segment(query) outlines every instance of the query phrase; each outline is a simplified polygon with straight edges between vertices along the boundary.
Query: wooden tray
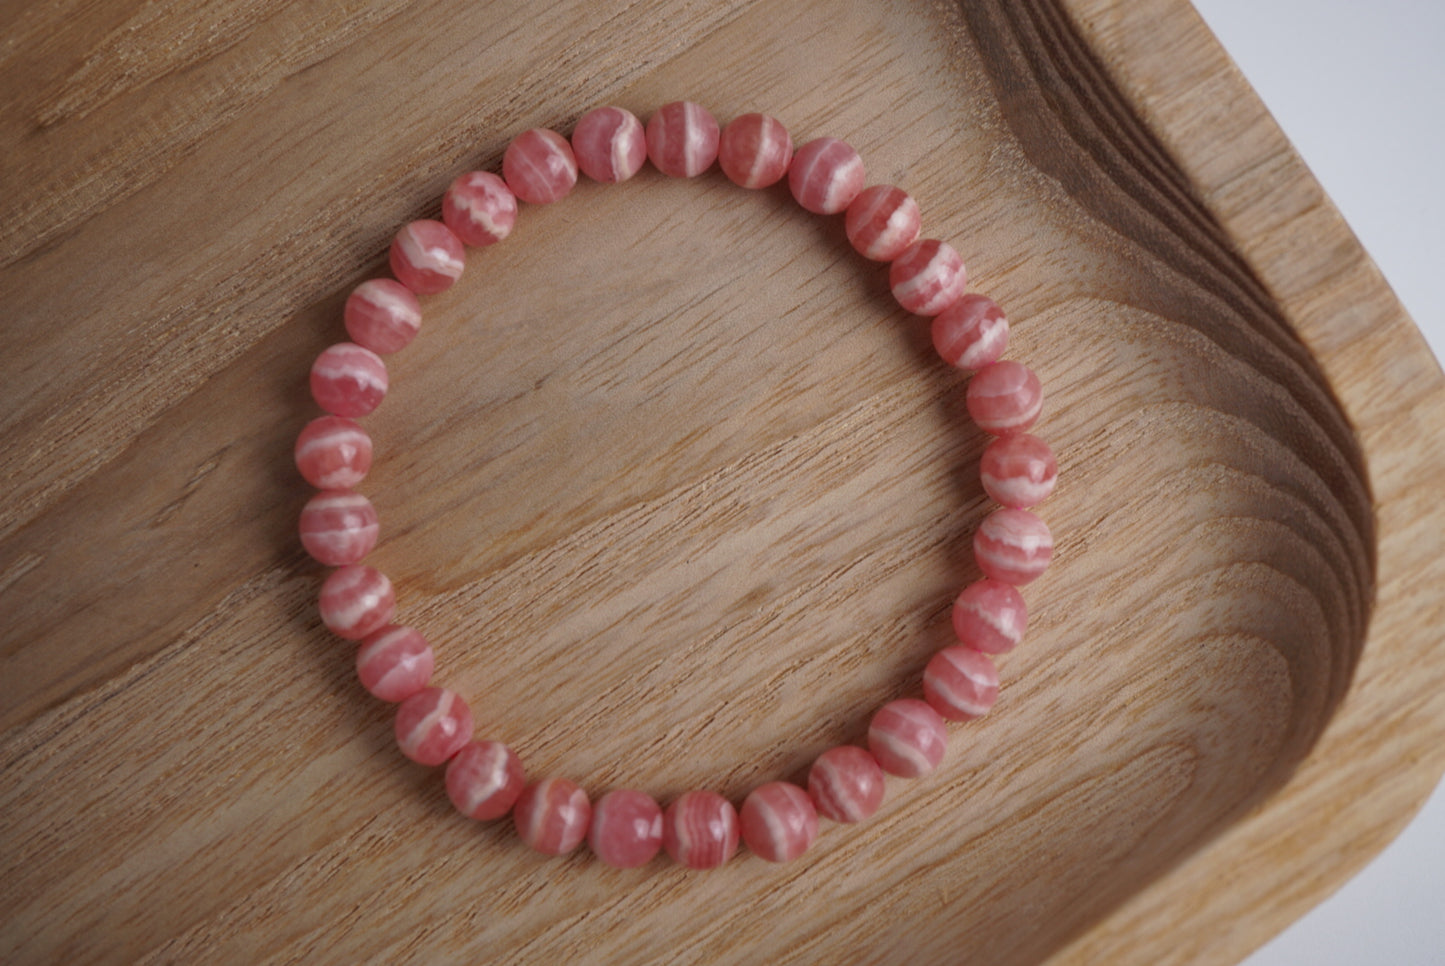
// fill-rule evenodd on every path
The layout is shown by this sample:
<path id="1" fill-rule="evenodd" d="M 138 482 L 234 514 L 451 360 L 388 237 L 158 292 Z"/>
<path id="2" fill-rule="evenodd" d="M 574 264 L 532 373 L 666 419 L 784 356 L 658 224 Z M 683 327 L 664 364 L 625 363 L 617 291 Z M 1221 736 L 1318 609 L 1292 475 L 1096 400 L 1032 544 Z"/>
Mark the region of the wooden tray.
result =
<path id="1" fill-rule="evenodd" d="M 62 2 L 5 5 L 0 235 L 4 316 L 0 533 L 0 961 L 49 962 L 1190 963 L 1234 962 L 1335 888 L 1399 830 L 1444 770 L 1445 379 L 1376 270 L 1201 23 L 1182 0 L 973 2 L 309 3 Z M 642 114 L 678 96 L 703 100 L 723 118 L 764 109 L 798 135 L 850 138 L 878 181 L 902 184 L 1014 320 L 1013 355 L 1040 370 L 1050 397 L 1040 430 L 1061 452 L 1064 484 L 1043 511 L 1060 539 L 1056 567 L 1027 592 L 1035 616 L 1027 644 L 1000 662 L 1006 686 L 994 717 L 954 731 L 945 767 L 928 780 L 891 783 L 883 812 L 861 828 L 827 827 L 807 858 L 782 868 L 745 855 L 710 875 L 658 863 L 636 873 L 529 854 L 507 827 L 470 824 L 450 810 L 436 773 L 407 764 L 392 746 L 388 712 L 353 683 L 350 651 L 321 629 L 312 606 L 322 572 L 296 546 L 293 521 L 308 492 L 289 465 L 312 356 L 340 335 L 339 306 L 406 219 L 435 213 L 440 192 L 462 170 L 496 166 L 507 139 L 529 126 L 568 128 L 585 108 L 615 102 Z M 619 188 L 584 184 L 563 205 L 529 211 L 510 242 L 473 259 L 461 286 L 428 302 L 424 336 L 392 364 L 394 393 L 370 424 L 381 456 L 368 482 L 386 537 L 373 560 L 397 581 L 404 615 L 438 645 L 439 677 L 472 698 L 482 732 L 514 743 L 535 772 L 669 796 L 702 785 L 738 798 L 758 782 L 799 775 L 822 748 L 859 738 L 871 708 L 914 687 L 926 657 L 947 642 L 950 596 L 974 574 L 966 540 L 986 511 L 958 380 L 931 361 L 925 324 L 891 307 L 883 270 L 852 255 L 835 220 L 803 217 L 781 191 L 741 192 L 715 174 L 684 184 L 650 172 Z"/>

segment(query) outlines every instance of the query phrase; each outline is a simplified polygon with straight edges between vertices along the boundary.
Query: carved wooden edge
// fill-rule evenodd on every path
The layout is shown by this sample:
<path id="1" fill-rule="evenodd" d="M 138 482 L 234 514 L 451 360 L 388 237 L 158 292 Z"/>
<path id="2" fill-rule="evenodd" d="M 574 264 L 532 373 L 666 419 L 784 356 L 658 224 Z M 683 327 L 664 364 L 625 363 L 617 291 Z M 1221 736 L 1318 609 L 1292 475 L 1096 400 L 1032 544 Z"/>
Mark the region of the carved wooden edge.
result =
<path id="1" fill-rule="evenodd" d="M 1423 804 L 1445 770 L 1445 647 L 1445 559 L 1438 534 L 1445 531 L 1445 375 L 1388 285 L 1242 75 L 1186 0 L 1043 0 L 1057 6 L 1187 182 L 1191 192 L 1223 229 L 1324 373 L 1364 451 L 1377 527 L 1378 587 L 1364 646 L 1346 695 L 1316 743 L 1280 790 L 1056 953 L 1058 962 L 1232 963 L 1240 960 L 1338 888 L 1393 838 Z"/>

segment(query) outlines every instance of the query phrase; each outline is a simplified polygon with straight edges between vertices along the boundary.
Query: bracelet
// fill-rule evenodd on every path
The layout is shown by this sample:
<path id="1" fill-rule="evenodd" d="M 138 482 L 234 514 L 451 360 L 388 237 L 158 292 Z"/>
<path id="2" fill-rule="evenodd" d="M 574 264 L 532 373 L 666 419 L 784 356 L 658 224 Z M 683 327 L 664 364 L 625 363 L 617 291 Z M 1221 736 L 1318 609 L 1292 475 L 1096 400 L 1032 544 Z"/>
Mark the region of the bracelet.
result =
<path id="1" fill-rule="evenodd" d="M 916 201 L 896 186 L 865 186 L 865 165 L 850 144 L 828 137 L 794 148 L 790 134 L 779 120 L 757 113 L 737 117 L 724 128 L 698 103 L 674 102 L 659 108 L 646 125 L 621 107 L 601 107 L 580 117 L 570 140 L 551 130 L 531 129 L 517 136 L 504 151 L 501 176 L 476 170 L 457 177 L 443 197 L 442 220 L 415 220 L 397 232 L 389 251 L 393 279 L 365 280 L 347 298 L 343 319 L 350 339 L 321 351 L 310 372 L 311 395 L 327 414 L 308 422 L 295 444 L 295 463 L 306 480 L 321 491 L 306 503 L 298 523 L 303 546 L 319 563 L 336 567 L 320 588 L 320 617 L 333 634 L 360 643 L 355 666 L 362 686 L 382 701 L 396 702 L 395 737 L 405 756 L 426 766 L 446 765 L 445 790 L 462 815 L 485 822 L 511 815 L 520 836 L 532 848 L 555 856 L 573 851 L 585 840 L 606 864 L 627 869 L 649 863 L 662 847 L 684 867 L 711 868 L 727 862 L 741 841 L 771 863 L 798 858 L 816 837 L 820 815 L 837 823 L 856 823 L 878 811 L 886 773 L 912 779 L 933 772 L 945 754 L 946 720 L 965 721 L 988 712 L 999 693 L 999 676 L 991 657 L 1019 644 L 1028 620 L 1019 587 L 1040 576 L 1050 562 L 1054 543 L 1047 525 L 1028 510 L 1051 494 L 1058 465 L 1047 443 L 1027 432 L 1042 411 L 1042 391 L 1036 374 L 1016 361 L 1003 360 L 1009 325 L 998 305 L 983 295 L 965 294 L 966 274 L 960 255 L 942 240 L 919 239 L 921 216 Z M 936 653 L 922 673 L 922 697 L 893 700 L 873 714 L 865 747 L 848 745 L 827 749 L 812 764 L 805 785 L 773 780 L 748 793 L 740 809 L 712 790 L 686 791 L 663 810 L 652 796 L 629 788 L 609 791 L 594 803 L 578 784 L 560 776 L 527 782 L 520 758 L 499 740 L 474 740 L 472 713 L 461 695 L 431 684 L 434 654 L 421 632 L 393 622 L 397 600 L 389 578 L 361 562 L 377 543 L 380 522 L 370 500 L 353 490 L 372 466 L 372 441 L 355 419 L 375 411 L 389 388 L 383 355 L 401 350 L 416 336 L 422 319 L 418 296 L 442 292 L 462 276 L 466 246 L 481 248 L 506 239 L 518 218 L 518 201 L 547 205 L 568 195 L 581 172 L 600 183 L 622 182 L 649 161 L 667 176 L 696 177 L 717 162 L 728 179 L 745 188 L 765 188 L 786 178 L 792 195 L 806 211 L 825 216 L 843 213 L 847 238 L 864 259 L 889 262 L 889 288 L 904 310 L 931 318 L 932 342 L 945 363 L 973 373 L 966 391 L 967 410 L 978 427 L 995 438 L 980 457 L 980 476 L 987 495 L 1001 505 L 978 526 L 972 548 L 983 577 L 964 588 L 952 607 L 952 624 L 959 642 Z"/>

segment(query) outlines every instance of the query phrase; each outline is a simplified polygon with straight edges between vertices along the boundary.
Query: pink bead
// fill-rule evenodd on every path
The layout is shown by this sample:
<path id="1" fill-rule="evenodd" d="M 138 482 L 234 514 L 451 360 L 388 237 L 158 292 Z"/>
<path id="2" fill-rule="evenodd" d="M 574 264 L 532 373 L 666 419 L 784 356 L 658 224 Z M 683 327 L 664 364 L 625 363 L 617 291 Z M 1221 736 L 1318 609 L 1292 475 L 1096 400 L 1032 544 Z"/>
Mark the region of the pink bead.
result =
<path id="1" fill-rule="evenodd" d="M 663 812 L 654 799 L 642 792 L 623 789 L 607 793 L 594 805 L 588 837 L 589 848 L 605 863 L 616 868 L 637 868 L 650 862 L 661 848 L 663 835 Z"/>
<path id="2" fill-rule="evenodd" d="M 878 810 L 884 797 L 885 787 L 884 773 L 877 760 L 869 751 L 857 746 L 845 745 L 829 749 L 816 759 L 808 774 L 808 790 L 820 814 L 836 822 L 853 823 L 868 818 Z"/>
<path id="3" fill-rule="evenodd" d="M 923 676 L 923 689 L 928 704 L 946 719 L 958 721 L 972 719 L 986 714 L 995 703 L 999 688 L 999 680 L 996 668 L 987 656 L 969 648 L 954 646 L 939 651 L 926 666 Z"/>
<path id="4" fill-rule="evenodd" d="M 508 187 L 517 198 L 533 204 L 548 204 L 560 200 L 571 191 L 577 180 L 577 161 L 567 140 L 553 130 L 534 128 L 519 134 L 506 148 L 503 159 L 503 176 Z"/>
<path id="5" fill-rule="evenodd" d="M 300 513 L 299 532 L 302 544 L 310 555 L 320 563 L 335 566 L 358 563 L 375 547 L 379 534 L 378 516 L 370 501 L 363 495 L 350 491 L 329 490 L 321 492 L 310 499 Z"/>
<path id="6" fill-rule="evenodd" d="M 578 785 L 564 778 L 548 778 L 529 785 L 522 793 L 513 810 L 513 819 L 520 837 L 533 849 L 551 855 L 562 855 L 575 849 L 587 835 L 593 809 L 585 792 Z"/>
<path id="7" fill-rule="evenodd" d="M 664 814 L 663 843 L 669 855 L 680 864 L 693 869 L 706 869 L 721 866 L 735 853 L 739 839 L 738 816 L 732 804 L 719 794 L 708 791 L 691 791 L 684 794 L 669 805 Z"/>
<path id="8" fill-rule="evenodd" d="M 417 763 L 429 766 L 440 765 L 456 754 L 471 740 L 473 723 L 471 711 L 465 701 L 455 692 L 443 688 L 427 687 L 401 702 L 397 709 L 394 726 L 395 738 L 403 754 Z"/>
<path id="9" fill-rule="evenodd" d="M 321 408 L 335 415 L 346 417 L 366 416 L 379 405 L 388 390 L 388 376 L 384 362 L 372 351 L 354 343 L 344 342 L 330 346 L 318 355 L 311 369 L 310 386 L 313 397 Z"/>
<path id="10" fill-rule="evenodd" d="M 771 186 L 779 181 L 786 174 L 793 156 L 793 144 L 789 133 L 782 123 L 767 115 L 752 113 L 735 118 L 722 130 L 718 148 L 719 163 L 726 176 L 741 187 L 755 189 Z"/>
<path id="11" fill-rule="evenodd" d="M 420 306 L 413 292 L 398 282 L 390 279 L 372 279 L 360 284 L 347 299 L 343 312 L 344 324 L 353 341 L 376 353 L 386 354 L 398 351 L 411 342 L 419 330 L 421 322 Z"/>
<path id="12" fill-rule="evenodd" d="M 1025 509 L 1002 508 L 987 516 L 975 534 L 973 543 L 974 555 L 981 569 L 988 578 L 1019 586 L 1031 582 L 1045 571 L 1052 557 L 1053 538 L 1046 524 L 1038 517 Z"/>
<path id="13" fill-rule="evenodd" d="M 400 703 L 428 686 L 434 667 L 433 651 L 423 636 L 413 628 L 397 625 L 387 625 L 369 634 L 363 641 L 356 655 L 357 678 L 371 694 L 384 701 Z"/>
<path id="14" fill-rule="evenodd" d="M 814 140 L 799 148 L 788 171 L 789 188 L 794 198 L 806 210 L 816 214 L 831 215 L 845 210 L 863 189 L 866 181 L 866 171 L 862 160 L 854 149 L 844 141 L 827 137 Z"/>
<path id="15" fill-rule="evenodd" d="M 985 490 L 991 498 L 1007 507 L 1028 508 L 1043 502 L 1053 491 L 1058 473 L 1057 461 L 1050 447 L 1040 438 L 1024 433 L 995 439 L 984 451 L 980 465 L 980 476 Z"/>
<path id="16" fill-rule="evenodd" d="M 915 200 L 899 188 L 885 185 L 876 185 L 863 190 L 848 206 L 845 218 L 845 232 L 853 247 L 866 258 L 877 261 L 893 261 L 918 239 L 921 223 L 921 213 Z"/>
<path id="17" fill-rule="evenodd" d="M 371 467 L 373 451 L 371 439 L 358 423 L 340 416 L 326 415 L 310 421 L 298 436 L 294 451 L 294 458 L 301 475 L 317 489 L 347 489 L 361 482 Z"/>
<path id="18" fill-rule="evenodd" d="M 914 243 L 895 259 L 890 267 L 889 282 L 895 298 L 904 309 L 915 314 L 927 316 L 939 314 L 963 295 L 967 281 L 963 260 L 952 247 L 940 240 L 926 239 Z"/>
<path id="19" fill-rule="evenodd" d="M 494 741 L 470 742 L 452 757 L 447 767 L 445 781 L 448 797 L 461 814 L 478 821 L 488 821 L 502 818 L 510 812 L 522 793 L 526 784 L 523 766 L 518 756 L 504 744 Z"/>
<path id="20" fill-rule="evenodd" d="M 997 436 L 1007 436 L 1025 432 L 1035 423 L 1042 410 L 1043 396 L 1041 384 L 1036 374 L 1026 366 L 1010 360 L 1002 360 L 986 367 L 973 376 L 966 391 L 966 404 L 970 414 L 980 429 Z"/>
<path id="21" fill-rule="evenodd" d="M 1013 585 L 990 579 L 982 579 L 964 588 L 955 601 L 952 611 L 952 624 L 959 641 L 969 647 L 985 653 L 1006 653 L 1018 645 L 1025 635 L 1027 624 L 1027 613 L 1023 597 Z"/>
<path id="22" fill-rule="evenodd" d="M 953 366 L 967 370 L 979 370 L 995 362 L 1001 357 L 1007 346 L 1009 330 L 1007 319 L 998 305 L 986 296 L 970 293 L 962 296 L 934 318 L 931 329 L 932 341 L 940 357 Z"/>
<path id="23" fill-rule="evenodd" d="M 740 811 L 741 837 L 751 851 L 768 862 L 786 862 L 800 857 L 817 837 L 818 815 L 812 801 L 803 789 L 793 784 L 779 781 L 760 786 L 748 795 Z"/>
<path id="24" fill-rule="evenodd" d="M 640 170 L 647 158 L 646 136 L 641 122 L 631 113 L 619 107 L 601 107 L 584 114 L 577 123 L 571 139 L 571 144 L 579 169 L 597 182 L 614 183 L 627 180 Z"/>
<path id="25" fill-rule="evenodd" d="M 389 261 L 392 272 L 401 283 L 416 294 L 434 294 L 450 288 L 462 275 L 465 265 L 465 253 L 460 239 L 442 222 L 431 220 L 416 220 L 404 226 L 393 239 L 389 254 Z"/>
<path id="26" fill-rule="evenodd" d="M 693 102 L 679 101 L 664 105 L 653 114 L 646 127 L 646 139 L 648 155 L 654 166 L 665 174 L 675 177 L 692 177 L 706 171 L 717 157 L 720 138 L 719 127 L 714 117 L 702 106 Z"/>
<path id="27" fill-rule="evenodd" d="M 453 181 L 443 198 L 442 214 L 444 223 L 464 244 L 476 247 L 484 247 L 505 239 L 514 227 L 518 210 L 516 198 L 502 178 L 489 172 L 473 171 L 461 175 Z"/>
<path id="28" fill-rule="evenodd" d="M 946 743 L 946 726 L 941 716 L 926 702 L 915 699 L 899 699 L 884 705 L 874 716 L 870 724 L 867 737 L 869 748 L 884 770 L 899 777 L 918 777 L 932 772 L 943 759 Z"/>
<path id="29" fill-rule="evenodd" d="M 319 601 L 320 612 L 324 623 L 332 632 L 345 639 L 360 640 L 389 623 L 395 613 L 395 593 L 390 580 L 383 574 L 369 566 L 354 564 L 340 567 L 326 579 L 321 589 Z"/>

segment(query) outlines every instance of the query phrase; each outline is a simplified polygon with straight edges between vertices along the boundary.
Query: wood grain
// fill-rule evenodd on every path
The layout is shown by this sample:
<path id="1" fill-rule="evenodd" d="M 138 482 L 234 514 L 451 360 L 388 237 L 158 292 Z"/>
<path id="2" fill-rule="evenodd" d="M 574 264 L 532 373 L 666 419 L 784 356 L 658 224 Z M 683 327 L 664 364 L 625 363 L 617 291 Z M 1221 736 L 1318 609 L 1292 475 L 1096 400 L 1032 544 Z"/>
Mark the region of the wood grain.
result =
<path id="1" fill-rule="evenodd" d="M 0 290 L 10 311 L 0 331 L 0 483 L 0 960 L 8 962 L 991 962 L 1234 962 L 1325 895 L 1397 832 L 1445 769 L 1443 519 L 1445 378 L 1367 257 L 1193 12 L 1179 0 L 978 2 L 422 4 L 70 1 L 2 6 L 0 136 Z M 860 829 L 829 827 L 803 861 L 778 869 L 748 855 L 709 875 L 657 864 L 635 873 L 530 855 L 510 831 L 455 816 L 434 774 L 407 764 L 392 746 L 387 712 L 354 684 L 350 656 L 313 615 L 320 572 L 296 547 L 293 521 L 308 494 L 289 463 L 311 357 L 340 334 L 339 305 L 405 219 L 434 211 L 445 183 L 468 167 L 494 167 L 512 134 L 615 102 L 642 114 L 681 95 L 704 100 L 722 118 L 765 109 L 796 133 L 850 138 L 878 181 L 903 185 L 1014 321 L 1014 355 L 1039 370 L 1049 395 L 1041 430 L 1060 451 L 1063 479 L 1044 512 L 1060 541 L 1056 567 L 1027 592 L 1034 611 L 1027 644 L 1000 662 L 1005 685 L 997 714 L 954 732 L 947 762 L 933 779 L 892 783 L 882 813 Z M 370 423 L 380 458 L 365 486 L 384 522 L 375 562 L 397 581 L 403 614 L 438 646 L 439 676 L 471 698 L 481 731 L 515 745 L 533 772 L 669 796 L 700 786 L 740 796 L 860 734 L 880 701 L 916 690 L 919 669 L 949 638 L 948 603 L 974 572 L 967 540 L 986 510 L 959 380 L 933 363 L 925 325 L 892 307 L 883 270 L 854 256 L 835 221 L 804 217 L 781 190 L 743 193 L 715 173 L 685 184 L 648 172 L 622 186 L 583 185 L 562 205 L 529 211 L 508 243 L 475 256 L 456 290 L 428 300 L 422 338 L 392 362 L 393 395 Z"/>

